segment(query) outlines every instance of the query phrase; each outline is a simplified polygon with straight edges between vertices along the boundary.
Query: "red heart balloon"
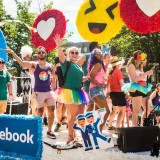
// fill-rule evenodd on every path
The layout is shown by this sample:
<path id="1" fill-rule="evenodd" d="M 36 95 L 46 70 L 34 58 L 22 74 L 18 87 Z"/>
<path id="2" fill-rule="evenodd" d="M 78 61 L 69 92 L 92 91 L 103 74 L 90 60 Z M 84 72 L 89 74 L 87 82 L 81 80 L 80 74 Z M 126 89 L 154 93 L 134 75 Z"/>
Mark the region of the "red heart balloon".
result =
<path id="1" fill-rule="evenodd" d="M 65 17 L 61 11 L 54 9 L 50 10 L 47 10 L 41 13 L 35 20 L 33 24 L 33 28 L 36 28 L 36 31 L 31 31 L 31 38 L 33 45 L 37 48 L 38 46 L 42 46 L 45 47 L 46 50 L 49 51 L 53 50 L 56 46 L 55 42 L 53 38 L 56 34 L 59 34 L 61 38 L 63 38 L 65 34 L 66 30 L 66 21 Z"/>
<path id="2" fill-rule="evenodd" d="M 147 34 L 159 31 L 160 29 L 160 10 L 155 13 L 154 15 L 150 16 L 149 16 L 141 9 L 140 8 L 137 3 L 136 0 L 121 0 L 120 3 L 120 13 L 121 17 L 126 25 L 127 25 L 127 27 L 135 32 L 137 32 L 143 34 Z M 144 5 L 148 2 L 144 0 Z"/>

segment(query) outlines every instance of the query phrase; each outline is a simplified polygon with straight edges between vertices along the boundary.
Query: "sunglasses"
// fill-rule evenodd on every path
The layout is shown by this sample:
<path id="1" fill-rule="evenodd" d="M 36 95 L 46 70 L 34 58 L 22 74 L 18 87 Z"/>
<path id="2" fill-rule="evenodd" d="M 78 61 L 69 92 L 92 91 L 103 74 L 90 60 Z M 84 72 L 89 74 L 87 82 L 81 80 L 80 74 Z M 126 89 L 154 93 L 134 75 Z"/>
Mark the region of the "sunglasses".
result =
<path id="1" fill-rule="evenodd" d="M 5 64 L 5 62 L 0 62 L 0 64 Z"/>
<path id="2" fill-rule="evenodd" d="M 96 55 L 100 56 L 98 55 L 102 56 L 102 52 L 96 52 Z"/>
<path id="3" fill-rule="evenodd" d="M 71 51 L 70 53 L 73 54 L 78 55 L 80 53 L 78 52 Z"/>
<path id="4" fill-rule="evenodd" d="M 45 54 L 45 52 L 43 51 L 39 52 L 37 53 L 39 54 Z"/>

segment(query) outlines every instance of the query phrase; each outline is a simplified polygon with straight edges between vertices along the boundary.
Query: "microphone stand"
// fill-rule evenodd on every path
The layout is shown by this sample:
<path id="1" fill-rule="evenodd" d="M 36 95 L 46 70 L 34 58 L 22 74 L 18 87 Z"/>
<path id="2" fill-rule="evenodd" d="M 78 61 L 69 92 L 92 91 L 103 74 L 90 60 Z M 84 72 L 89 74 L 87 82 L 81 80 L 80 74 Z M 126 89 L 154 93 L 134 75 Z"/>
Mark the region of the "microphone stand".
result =
<path id="1" fill-rule="evenodd" d="M 144 118 L 143 126 L 151 126 L 150 121 L 150 119 L 148 117 L 148 94 L 147 92 L 146 99 L 146 118 Z M 148 89 L 148 79 L 149 79 L 147 75 L 147 82 L 146 80 L 147 86 Z"/>

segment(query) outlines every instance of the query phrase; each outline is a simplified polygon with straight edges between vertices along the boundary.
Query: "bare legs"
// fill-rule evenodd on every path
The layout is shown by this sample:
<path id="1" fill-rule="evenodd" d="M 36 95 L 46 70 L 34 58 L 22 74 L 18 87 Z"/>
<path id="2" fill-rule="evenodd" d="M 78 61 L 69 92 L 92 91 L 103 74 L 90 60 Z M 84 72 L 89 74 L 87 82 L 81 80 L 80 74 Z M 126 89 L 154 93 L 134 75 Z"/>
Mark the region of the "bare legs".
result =
<path id="1" fill-rule="evenodd" d="M 35 96 L 34 92 L 31 96 L 31 106 L 32 116 L 34 116 L 36 112 L 36 103 L 34 95 Z"/>
<path id="2" fill-rule="evenodd" d="M 116 128 L 119 128 L 123 120 L 125 114 L 126 106 L 122 106 L 118 107 L 119 106 L 113 106 L 113 110 L 111 114 L 110 115 L 108 127 L 112 127 L 112 123 L 117 113 L 118 113 L 117 121 L 116 124 Z"/>
<path id="3" fill-rule="evenodd" d="M 52 129 L 52 127 L 54 119 L 54 106 L 47 106 L 48 116 L 48 131 L 51 131 Z M 37 108 L 36 113 L 36 115 L 42 117 L 44 112 L 44 107 L 40 108 Z"/>
<path id="4" fill-rule="evenodd" d="M 100 96 L 97 96 L 93 98 L 93 100 L 96 104 L 98 108 L 99 109 L 104 107 L 106 110 L 106 112 L 103 119 L 103 122 L 100 126 L 100 130 L 102 133 L 102 130 L 105 125 L 107 120 L 110 113 L 110 110 L 109 109 L 105 98 L 101 98 Z"/>
<path id="5" fill-rule="evenodd" d="M 133 111 L 132 112 L 132 127 L 136 127 L 138 123 L 138 114 L 142 105 L 142 96 L 137 96 L 139 97 L 132 97 L 132 107 Z"/>
<path id="6" fill-rule="evenodd" d="M 84 112 L 84 105 L 69 104 L 66 104 L 66 108 L 68 113 L 67 119 L 68 117 L 68 137 L 67 144 L 71 142 L 74 138 L 74 133 L 73 126 L 76 119 L 76 116 L 79 114 L 83 114 Z"/>
<path id="7" fill-rule="evenodd" d="M 117 119 L 116 128 L 119 128 L 123 120 L 125 114 L 126 106 L 117 107 L 119 108 L 119 111 Z"/>
<path id="8" fill-rule="evenodd" d="M 57 123 L 60 124 L 61 124 L 61 122 L 63 114 L 63 103 L 57 103 L 56 115 L 57 119 Z"/>

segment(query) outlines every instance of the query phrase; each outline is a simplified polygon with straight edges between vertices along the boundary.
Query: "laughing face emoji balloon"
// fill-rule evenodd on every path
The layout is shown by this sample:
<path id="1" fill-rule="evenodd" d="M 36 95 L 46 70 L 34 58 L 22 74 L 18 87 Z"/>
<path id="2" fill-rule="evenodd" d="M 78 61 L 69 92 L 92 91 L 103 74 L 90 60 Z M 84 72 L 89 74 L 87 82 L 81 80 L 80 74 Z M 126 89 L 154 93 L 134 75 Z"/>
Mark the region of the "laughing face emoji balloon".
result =
<path id="1" fill-rule="evenodd" d="M 121 30 L 123 23 L 122 19 L 120 17 L 120 13 L 119 0 L 86 0 L 79 9 L 76 19 L 76 24 L 78 31 L 83 38 L 91 42 L 93 41 L 97 41 L 99 44 L 108 42 L 108 41 L 116 35 Z"/>

